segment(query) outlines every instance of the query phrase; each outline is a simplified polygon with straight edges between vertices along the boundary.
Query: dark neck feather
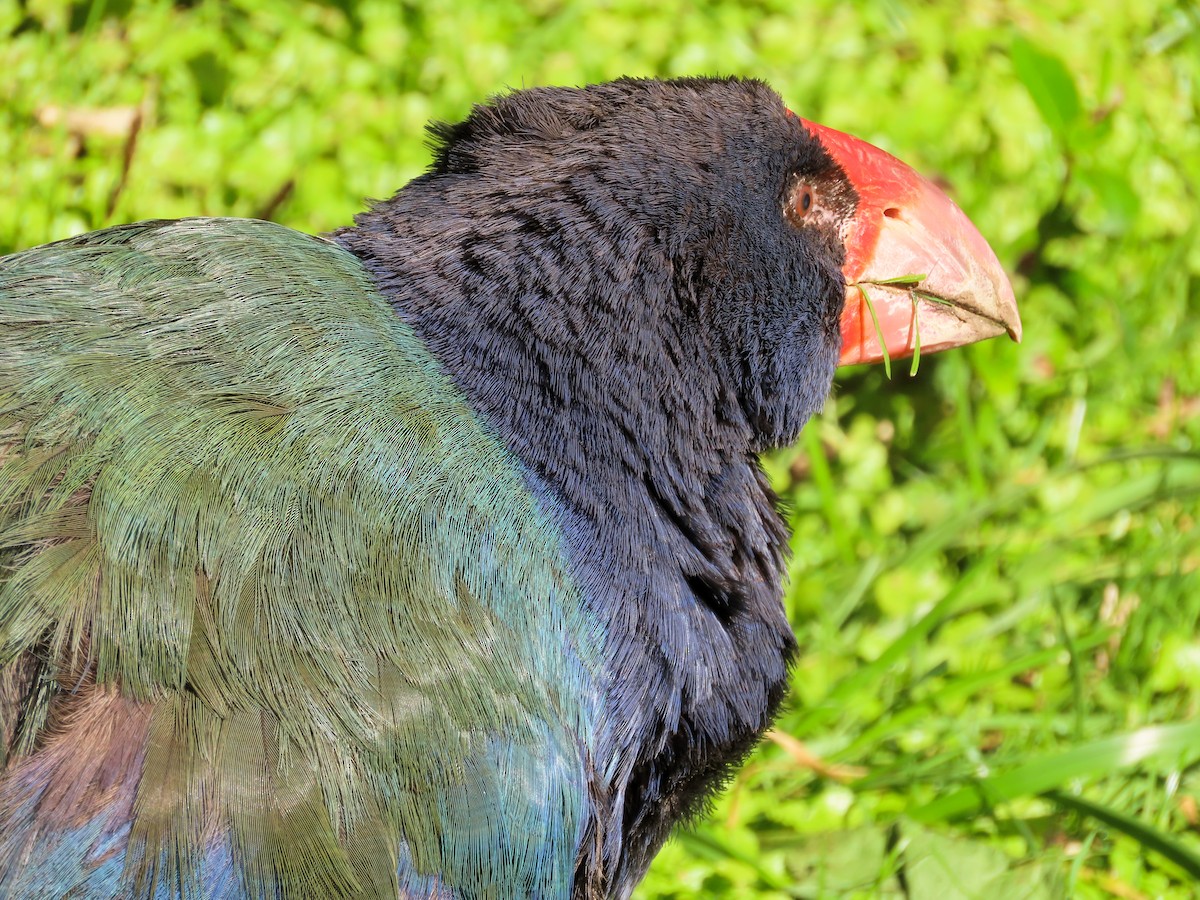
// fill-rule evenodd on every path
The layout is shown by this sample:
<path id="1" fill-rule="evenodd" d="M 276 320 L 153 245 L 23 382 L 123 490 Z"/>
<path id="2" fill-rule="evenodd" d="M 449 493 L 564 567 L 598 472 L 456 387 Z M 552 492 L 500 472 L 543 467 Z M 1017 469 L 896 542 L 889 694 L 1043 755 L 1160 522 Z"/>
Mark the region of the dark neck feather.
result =
<path id="1" fill-rule="evenodd" d="M 532 486 L 559 521 L 586 600 L 606 623 L 612 671 L 596 768 L 621 760 L 613 779 L 595 787 L 603 859 L 581 860 L 581 880 L 600 866 L 608 893 L 620 897 L 633 887 L 674 822 L 695 809 L 753 744 L 780 701 L 793 640 L 779 600 L 786 533 L 755 457 L 755 431 L 733 386 L 738 383 L 698 286 L 705 275 L 697 262 L 673 257 L 652 228 L 634 223 L 610 200 L 602 180 L 575 171 L 569 185 L 492 193 L 483 179 L 440 175 L 419 180 L 336 236 L 366 264 L 403 319 L 412 325 L 476 409 L 527 468 Z"/>

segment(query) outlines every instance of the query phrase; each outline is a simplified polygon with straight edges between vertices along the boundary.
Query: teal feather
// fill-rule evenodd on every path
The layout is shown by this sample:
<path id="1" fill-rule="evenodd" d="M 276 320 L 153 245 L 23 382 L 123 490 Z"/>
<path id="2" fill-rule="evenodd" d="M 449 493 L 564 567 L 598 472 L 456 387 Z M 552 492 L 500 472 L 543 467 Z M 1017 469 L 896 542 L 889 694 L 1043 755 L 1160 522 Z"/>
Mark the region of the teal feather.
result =
<path id="1" fill-rule="evenodd" d="M 356 258 L 331 243 L 256 221 L 197 219 L 114 228 L 5 258 L 0 268 L 0 754 L 0 883 L 26 882 L 92 896 L 124 895 L 197 897 L 231 877 L 252 896 L 371 897 L 448 889 L 463 897 L 557 896 L 567 893 L 588 815 L 586 747 L 594 730 L 604 636 L 584 612 L 556 532 L 529 493 L 520 466 L 483 426 L 422 345 L 372 286 Z M 78 720 L 119 709 L 138 748 L 121 753 L 113 736 L 107 763 L 84 773 Z M 72 777 L 80 782 L 70 811 L 49 793 Z"/>

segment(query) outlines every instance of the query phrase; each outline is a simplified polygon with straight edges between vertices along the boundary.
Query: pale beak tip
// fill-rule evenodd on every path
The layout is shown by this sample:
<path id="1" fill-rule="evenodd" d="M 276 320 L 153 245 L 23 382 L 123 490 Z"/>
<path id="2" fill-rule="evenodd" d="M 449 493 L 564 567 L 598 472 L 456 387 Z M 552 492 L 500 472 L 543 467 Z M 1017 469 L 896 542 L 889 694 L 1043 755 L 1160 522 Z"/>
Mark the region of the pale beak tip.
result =
<path id="1" fill-rule="evenodd" d="M 1023 328 L 1011 283 L 1004 273 L 1000 273 L 1001 285 L 999 292 L 999 304 L 1001 312 L 1001 322 L 1012 341 L 1020 343 L 1022 339 Z"/>

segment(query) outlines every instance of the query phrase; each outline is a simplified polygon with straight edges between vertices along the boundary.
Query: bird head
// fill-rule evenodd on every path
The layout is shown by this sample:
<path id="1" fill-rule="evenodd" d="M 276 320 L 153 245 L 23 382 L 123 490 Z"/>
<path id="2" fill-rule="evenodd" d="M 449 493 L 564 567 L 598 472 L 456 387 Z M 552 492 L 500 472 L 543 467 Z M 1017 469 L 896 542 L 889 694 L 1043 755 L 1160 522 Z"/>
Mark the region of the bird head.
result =
<path id="1" fill-rule="evenodd" d="M 590 312 L 608 311 L 627 331 L 599 321 L 582 327 L 587 340 L 625 342 L 615 353 L 651 365 L 663 342 L 688 331 L 682 350 L 698 355 L 687 375 L 732 387 L 759 450 L 788 443 L 828 394 L 835 366 L 945 349 L 1007 332 L 1019 339 L 1020 325 L 1011 287 L 993 252 L 970 221 L 938 187 L 892 156 L 858 139 L 796 116 L 765 83 L 739 79 L 687 78 L 667 81 L 628 79 L 582 88 L 540 88 L 518 91 L 477 106 L 462 123 L 433 127 L 435 158 L 429 174 L 399 195 L 415 203 L 412 187 L 438 185 L 438 252 L 458 240 L 469 243 L 467 280 L 497 273 L 509 283 L 480 288 L 478 295 L 534 290 L 545 297 L 532 325 L 573 316 L 575 333 Z M 548 271 L 509 275 L 519 265 Z M 647 328 L 647 310 L 658 318 Z"/>

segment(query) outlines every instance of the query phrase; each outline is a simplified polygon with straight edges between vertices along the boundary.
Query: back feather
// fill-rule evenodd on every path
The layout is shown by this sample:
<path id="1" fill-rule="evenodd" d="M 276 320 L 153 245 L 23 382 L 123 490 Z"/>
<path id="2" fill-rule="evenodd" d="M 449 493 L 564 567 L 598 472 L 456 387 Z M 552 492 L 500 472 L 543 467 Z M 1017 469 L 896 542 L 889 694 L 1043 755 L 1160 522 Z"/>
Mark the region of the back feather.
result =
<path id="1" fill-rule="evenodd" d="M 122 226 L 23 253 L 0 262 L 0 896 L 161 897 L 565 896 L 589 813 L 586 786 L 603 636 L 584 616 L 555 532 L 526 489 L 521 471 L 372 286 L 354 256 L 326 242 L 259 221 L 200 219 Z"/>

